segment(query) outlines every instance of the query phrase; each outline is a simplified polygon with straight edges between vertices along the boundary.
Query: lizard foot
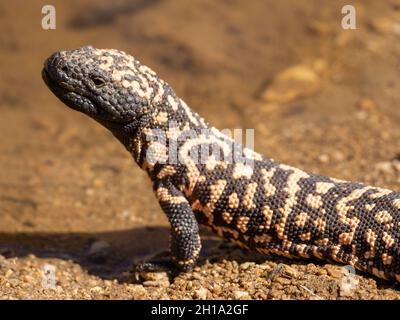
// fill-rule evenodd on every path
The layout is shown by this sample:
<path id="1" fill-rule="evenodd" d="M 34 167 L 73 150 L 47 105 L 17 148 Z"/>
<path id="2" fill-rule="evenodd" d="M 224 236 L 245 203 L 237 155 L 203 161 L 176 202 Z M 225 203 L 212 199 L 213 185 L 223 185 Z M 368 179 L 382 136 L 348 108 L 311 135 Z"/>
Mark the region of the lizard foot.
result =
<path id="1" fill-rule="evenodd" d="M 144 280 L 148 280 L 150 278 L 154 278 L 148 274 L 163 273 L 172 279 L 179 275 L 181 271 L 170 258 L 168 254 L 168 256 L 154 257 L 147 261 L 137 263 L 132 267 L 132 271 L 135 281 L 140 282 Z"/>

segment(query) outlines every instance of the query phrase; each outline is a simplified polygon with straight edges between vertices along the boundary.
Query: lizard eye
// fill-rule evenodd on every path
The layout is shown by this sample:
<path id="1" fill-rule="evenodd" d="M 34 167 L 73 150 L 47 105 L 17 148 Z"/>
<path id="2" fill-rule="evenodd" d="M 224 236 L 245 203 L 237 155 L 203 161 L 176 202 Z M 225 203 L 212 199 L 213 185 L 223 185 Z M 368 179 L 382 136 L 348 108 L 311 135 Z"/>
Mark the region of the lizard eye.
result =
<path id="1" fill-rule="evenodd" d="M 104 79 L 98 76 L 94 76 L 93 78 L 92 76 L 92 80 L 94 84 L 96 87 L 100 87 L 104 86 L 106 82 L 105 81 Z"/>

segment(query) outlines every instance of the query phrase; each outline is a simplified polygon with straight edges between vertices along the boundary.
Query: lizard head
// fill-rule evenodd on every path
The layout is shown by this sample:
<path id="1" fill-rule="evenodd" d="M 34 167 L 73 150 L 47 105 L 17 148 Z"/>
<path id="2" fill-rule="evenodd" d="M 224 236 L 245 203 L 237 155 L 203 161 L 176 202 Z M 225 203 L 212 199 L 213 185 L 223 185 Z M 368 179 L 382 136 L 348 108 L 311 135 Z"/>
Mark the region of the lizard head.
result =
<path id="1" fill-rule="evenodd" d="M 42 73 L 43 80 L 55 95 L 69 107 L 88 115 L 108 128 L 129 124 L 134 122 L 149 111 L 152 99 L 157 91 L 160 81 L 157 75 L 149 68 L 141 64 L 131 56 L 121 51 L 110 49 L 97 49 L 90 46 L 86 46 L 73 50 L 56 52 L 45 61 Z"/>

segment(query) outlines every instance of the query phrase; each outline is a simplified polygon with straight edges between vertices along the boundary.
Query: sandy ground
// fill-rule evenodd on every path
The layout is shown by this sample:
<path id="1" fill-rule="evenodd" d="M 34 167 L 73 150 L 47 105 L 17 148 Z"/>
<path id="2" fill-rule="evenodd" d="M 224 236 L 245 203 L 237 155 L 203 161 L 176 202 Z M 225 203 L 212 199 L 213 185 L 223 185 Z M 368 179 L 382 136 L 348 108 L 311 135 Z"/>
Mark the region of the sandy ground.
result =
<path id="1" fill-rule="evenodd" d="M 136 283 L 130 271 L 131 264 L 168 249 L 168 224 L 153 196 L 149 181 L 118 142 L 104 129 L 86 117 L 66 108 L 50 93 L 41 80 L 40 73 L 44 59 L 54 51 L 89 44 L 99 47 L 124 49 L 155 70 L 174 87 L 180 97 L 218 128 L 255 128 L 255 149 L 282 162 L 318 173 L 400 190 L 400 83 L 400 1 L 352 1 L 357 10 L 357 30 L 343 30 L 340 26 L 342 1 L 264 1 L 225 0 L 173 1 L 53 1 L 57 10 L 57 30 L 41 30 L 41 7 L 48 2 L 13 0 L 0 3 L 0 267 L 0 298 L 10 299 L 53 298 L 105 299 L 112 298 L 137 299 L 215 298 L 262 299 L 400 299 L 399 286 L 367 275 L 356 274 L 356 290 L 344 290 L 342 269 L 337 266 L 313 261 L 295 261 L 247 253 L 205 232 L 201 263 L 194 271 L 171 279 L 164 274 L 148 274 L 144 282 Z"/>

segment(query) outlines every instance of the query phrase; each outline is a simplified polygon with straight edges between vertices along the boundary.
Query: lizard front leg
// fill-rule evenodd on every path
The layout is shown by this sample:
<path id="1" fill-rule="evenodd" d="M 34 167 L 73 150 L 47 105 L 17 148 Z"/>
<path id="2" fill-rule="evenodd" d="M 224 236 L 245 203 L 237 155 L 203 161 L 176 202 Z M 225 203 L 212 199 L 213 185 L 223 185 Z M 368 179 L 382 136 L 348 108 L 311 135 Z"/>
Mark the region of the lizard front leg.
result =
<path id="1" fill-rule="evenodd" d="M 156 197 L 161 207 L 168 219 L 171 227 L 170 236 L 170 244 L 171 260 L 167 261 L 164 259 L 151 261 L 139 264 L 134 268 L 138 271 L 153 271 L 169 269 L 176 267 L 181 271 L 190 271 L 195 265 L 199 256 L 201 248 L 201 241 L 199 233 L 199 227 L 191 206 L 180 190 L 168 179 L 155 179 L 153 187 Z"/>
<path id="2" fill-rule="evenodd" d="M 191 270 L 197 262 L 201 247 L 201 243 L 198 224 L 189 202 L 179 190 L 169 181 L 156 181 L 154 184 L 155 193 L 162 209 L 167 216 L 171 227 L 170 241 L 171 259 L 180 270 L 185 271 Z"/>
<path id="3" fill-rule="evenodd" d="M 199 256 L 201 248 L 201 241 L 199 233 L 199 227 L 196 218 L 188 201 L 178 189 L 170 181 L 155 181 L 154 186 L 155 194 L 163 211 L 167 216 L 171 227 L 170 236 L 170 246 L 171 260 L 163 258 L 156 258 L 146 262 L 140 263 L 133 268 L 138 272 L 170 271 L 174 274 L 184 271 L 190 271 L 195 265 Z"/>

